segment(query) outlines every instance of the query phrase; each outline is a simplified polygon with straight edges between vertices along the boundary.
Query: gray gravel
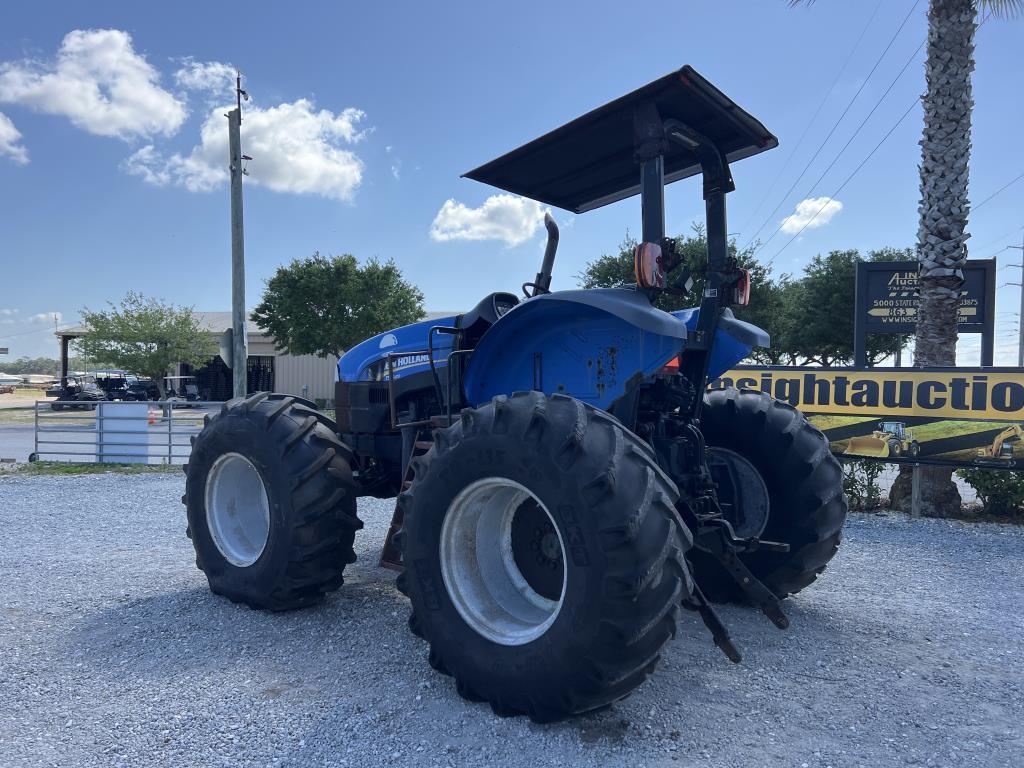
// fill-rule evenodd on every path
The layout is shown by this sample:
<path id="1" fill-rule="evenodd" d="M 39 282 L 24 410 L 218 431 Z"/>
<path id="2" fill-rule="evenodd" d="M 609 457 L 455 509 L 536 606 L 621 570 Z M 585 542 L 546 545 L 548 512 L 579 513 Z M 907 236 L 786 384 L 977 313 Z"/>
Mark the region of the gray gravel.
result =
<path id="1" fill-rule="evenodd" d="M 259 614 L 209 594 L 184 533 L 180 475 L 72 477 L 0 476 L 0 766 L 437 765 L 657 765 L 764 766 L 1024 765 L 1024 567 L 1024 530 L 1003 526 L 853 515 L 842 551 L 824 579 L 787 605 L 793 628 L 781 633 L 751 610 L 723 610 L 746 659 L 737 667 L 718 654 L 695 619 L 687 622 L 655 676 L 633 696 L 604 712 L 549 727 L 496 718 L 486 706 L 463 703 L 450 680 L 431 672 L 424 659 L 425 646 L 406 629 L 407 604 L 393 586 L 393 574 L 373 567 L 391 509 L 387 502 L 361 501 L 367 528 L 357 540 L 358 561 L 344 587 L 319 608 L 286 615 Z"/>

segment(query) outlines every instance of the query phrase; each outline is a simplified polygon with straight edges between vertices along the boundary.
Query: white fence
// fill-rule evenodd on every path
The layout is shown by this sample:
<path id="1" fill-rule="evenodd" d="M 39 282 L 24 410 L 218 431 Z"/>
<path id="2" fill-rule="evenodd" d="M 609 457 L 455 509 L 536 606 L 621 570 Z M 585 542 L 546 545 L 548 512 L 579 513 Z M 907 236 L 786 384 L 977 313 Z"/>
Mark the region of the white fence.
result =
<path id="1" fill-rule="evenodd" d="M 72 402 L 36 401 L 34 411 L 34 450 L 29 460 L 60 461 L 78 463 L 97 463 L 183 464 L 191 453 L 191 438 L 202 430 L 205 415 L 220 408 L 222 404 L 217 402 L 170 400 L 142 402 Z"/>

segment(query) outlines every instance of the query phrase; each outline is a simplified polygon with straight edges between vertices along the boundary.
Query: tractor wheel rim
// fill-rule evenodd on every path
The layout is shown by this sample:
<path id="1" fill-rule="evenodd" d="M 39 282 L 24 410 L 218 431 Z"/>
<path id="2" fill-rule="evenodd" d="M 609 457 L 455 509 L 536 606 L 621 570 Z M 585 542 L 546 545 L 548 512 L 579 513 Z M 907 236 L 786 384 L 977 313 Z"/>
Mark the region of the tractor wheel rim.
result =
<path id="1" fill-rule="evenodd" d="M 270 529 L 270 506 L 264 482 L 258 470 L 245 456 L 232 452 L 219 456 L 208 474 L 205 489 L 205 501 L 207 525 L 214 543 L 221 554 L 229 563 L 238 567 L 250 567 L 261 557 L 269 539 Z"/>
<path id="2" fill-rule="evenodd" d="M 451 503 L 444 519 L 439 542 L 440 569 L 448 595 L 463 620 L 480 635 L 500 645 L 517 646 L 532 642 L 546 633 L 556 620 L 564 602 L 567 580 L 564 543 L 558 525 L 544 504 L 524 486 L 508 478 L 488 477 L 474 482 L 462 490 Z M 549 520 L 556 534 L 561 557 L 561 589 L 556 600 L 547 598 L 532 587 L 517 563 L 517 558 L 530 555 L 513 549 L 512 522 L 528 502 L 531 509 L 539 508 Z"/>

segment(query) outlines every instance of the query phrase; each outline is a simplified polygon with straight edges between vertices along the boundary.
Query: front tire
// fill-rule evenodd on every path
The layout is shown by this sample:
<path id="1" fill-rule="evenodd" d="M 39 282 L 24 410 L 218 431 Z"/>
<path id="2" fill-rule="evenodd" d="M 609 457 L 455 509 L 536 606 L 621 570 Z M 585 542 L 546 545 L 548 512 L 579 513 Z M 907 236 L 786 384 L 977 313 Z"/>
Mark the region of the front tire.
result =
<path id="1" fill-rule="evenodd" d="M 664 644 L 674 636 L 682 602 L 691 597 L 693 586 L 685 556 L 693 539 L 674 509 L 678 489 L 660 469 L 649 447 L 609 415 L 569 397 L 532 392 L 498 397 L 489 405 L 463 411 L 461 422 L 434 433 L 436 443 L 424 457 L 413 460 L 413 486 L 399 497 L 406 523 L 396 539 L 407 565 L 397 584 L 412 602 L 411 630 L 429 642 L 431 666 L 455 678 L 457 690 L 466 699 L 489 702 L 499 716 L 526 714 L 537 721 L 548 722 L 601 707 L 626 696 L 654 671 Z"/>
<path id="2" fill-rule="evenodd" d="M 262 393 L 226 402 L 218 415 L 210 418 L 194 443 L 186 470 L 187 533 L 195 546 L 197 566 L 205 572 L 212 591 L 257 609 L 284 610 L 311 605 L 342 584 L 344 567 L 357 559 L 353 550 L 354 533 L 363 526 L 356 515 L 355 485 L 350 468 L 351 453 L 335 434 L 327 417 L 286 396 Z"/>
<path id="3" fill-rule="evenodd" d="M 758 579 L 780 599 L 803 590 L 819 576 L 837 551 L 841 538 L 841 529 L 847 513 L 847 503 L 843 494 L 841 466 L 830 452 L 828 440 L 798 410 L 761 392 L 729 390 L 713 391 L 706 396 L 701 419 L 701 429 L 707 445 L 735 451 L 752 464 L 767 487 L 769 498 L 768 520 L 759 538 L 790 544 L 789 553 L 758 551 L 742 555 L 741 559 Z M 713 556 L 693 549 L 691 557 L 697 582 L 707 597 L 720 601 L 743 601 L 746 596 Z"/>

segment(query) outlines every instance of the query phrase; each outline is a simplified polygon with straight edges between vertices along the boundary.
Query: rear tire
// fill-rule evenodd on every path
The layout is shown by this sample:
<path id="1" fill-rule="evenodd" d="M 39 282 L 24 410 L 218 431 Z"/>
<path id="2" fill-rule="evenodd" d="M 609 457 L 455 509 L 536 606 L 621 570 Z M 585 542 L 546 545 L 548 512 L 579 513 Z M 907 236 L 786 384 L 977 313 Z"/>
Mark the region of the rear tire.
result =
<path id="1" fill-rule="evenodd" d="M 790 551 L 785 553 L 757 552 L 742 555 L 741 559 L 758 579 L 780 599 L 804 589 L 820 575 L 837 551 L 841 538 L 841 529 L 847 513 L 847 503 L 842 491 L 842 472 L 840 464 L 830 453 L 828 440 L 798 410 L 761 392 L 728 389 L 710 393 L 706 396 L 701 419 L 701 430 L 708 445 L 732 450 L 743 456 L 757 469 L 768 489 L 770 506 L 767 523 L 760 539 L 789 543 Z M 709 599 L 720 601 L 744 601 L 745 595 L 713 556 L 695 549 L 690 553 L 697 583 Z"/>
<path id="2" fill-rule="evenodd" d="M 463 411 L 461 422 L 434 433 L 435 445 L 424 457 L 413 460 L 413 485 L 399 497 L 406 523 L 396 538 L 407 566 L 397 585 L 412 601 L 411 630 L 430 643 L 430 666 L 455 678 L 458 693 L 470 701 L 487 701 L 500 716 L 525 714 L 543 723 L 599 708 L 626 696 L 654 671 L 664 644 L 674 636 L 682 602 L 692 595 L 692 580 L 685 557 L 693 539 L 673 507 L 679 492 L 660 469 L 649 447 L 608 414 L 566 396 L 528 392 Z M 551 549 L 553 580 L 532 569 Z M 538 536 L 537 547 L 529 541 L 531 530 Z"/>
<path id="3" fill-rule="evenodd" d="M 286 610 L 313 604 L 342 584 L 344 567 L 357 559 L 353 550 L 354 533 L 363 526 L 356 515 L 355 485 L 350 468 L 351 452 L 336 435 L 328 418 L 286 396 L 260 393 L 226 402 L 218 415 L 212 417 L 195 440 L 186 470 L 187 533 L 195 546 L 197 567 L 205 572 L 212 591 L 257 609 Z"/>

